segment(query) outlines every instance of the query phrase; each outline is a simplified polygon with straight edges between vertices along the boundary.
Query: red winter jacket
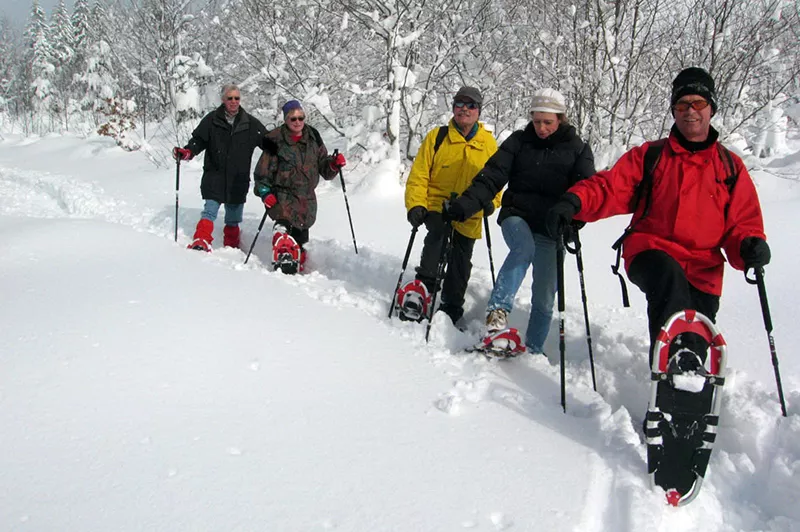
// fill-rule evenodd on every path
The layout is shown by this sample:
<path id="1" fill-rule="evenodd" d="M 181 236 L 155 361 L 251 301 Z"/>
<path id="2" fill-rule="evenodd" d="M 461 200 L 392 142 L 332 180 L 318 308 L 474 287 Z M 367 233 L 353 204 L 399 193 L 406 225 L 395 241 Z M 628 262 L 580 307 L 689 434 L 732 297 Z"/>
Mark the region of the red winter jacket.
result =
<path id="1" fill-rule="evenodd" d="M 637 223 L 633 232 L 624 240 L 623 253 L 627 270 L 633 258 L 642 251 L 653 249 L 662 250 L 678 261 L 691 284 L 700 290 L 717 296 L 721 295 L 725 259 L 721 252 L 723 248 L 732 267 L 741 270 L 745 268 L 739 251 L 743 238 L 753 236 L 765 239 L 761 209 L 753 182 L 740 158 L 731 152 L 738 178 L 731 194 L 724 182 L 727 172 L 716 142 L 697 152 L 688 152 L 671 133 L 653 175 L 653 190 L 649 213 Z M 636 189 L 643 177 L 644 156 L 648 142 L 625 153 L 610 170 L 602 171 L 570 188 L 581 200 L 581 209 L 574 219 L 590 222 L 616 215 L 633 213 Z M 634 221 L 641 218 L 645 202 L 643 197 L 634 214 Z M 727 216 L 724 211 L 729 204 Z"/>

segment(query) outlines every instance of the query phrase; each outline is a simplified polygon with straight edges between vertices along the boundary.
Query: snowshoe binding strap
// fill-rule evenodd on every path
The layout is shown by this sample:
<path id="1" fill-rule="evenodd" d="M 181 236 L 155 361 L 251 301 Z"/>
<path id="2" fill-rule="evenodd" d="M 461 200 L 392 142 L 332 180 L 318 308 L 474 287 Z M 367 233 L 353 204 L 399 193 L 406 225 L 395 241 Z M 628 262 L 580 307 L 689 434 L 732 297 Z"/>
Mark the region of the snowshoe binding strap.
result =
<path id="1" fill-rule="evenodd" d="M 285 233 L 276 233 L 273 237 L 273 269 L 276 270 L 280 269 L 284 274 L 294 274 L 301 270 L 301 264 L 302 250 L 294 238 Z"/>
<path id="2" fill-rule="evenodd" d="M 667 374 L 671 358 L 679 351 L 684 351 L 680 342 L 675 342 L 682 338 L 690 338 L 694 336 L 696 340 L 686 347 L 697 355 L 702 364 L 705 374 L 709 376 L 715 376 L 717 381 L 722 378 L 721 369 L 725 367 L 727 346 L 723 337 L 711 320 L 702 314 L 690 308 L 672 315 L 659 333 L 657 337 L 653 352 L 652 371 L 654 380 L 663 379 L 662 374 Z"/>
<path id="3" fill-rule="evenodd" d="M 197 238 L 187 247 L 189 249 L 202 251 L 209 252 L 211 251 L 211 247 L 210 243 L 203 239 Z"/>
<path id="4" fill-rule="evenodd" d="M 398 317 L 403 321 L 413 321 L 420 322 L 427 318 L 429 309 L 431 302 L 431 297 L 425 285 L 419 280 L 416 279 L 407 283 L 397 290 L 397 303 Z"/>
<path id="5" fill-rule="evenodd" d="M 485 354 L 501 358 L 515 357 L 524 352 L 525 348 L 521 341 L 519 333 L 516 328 L 508 328 L 485 335 L 481 340 L 472 350 L 481 352 Z"/>

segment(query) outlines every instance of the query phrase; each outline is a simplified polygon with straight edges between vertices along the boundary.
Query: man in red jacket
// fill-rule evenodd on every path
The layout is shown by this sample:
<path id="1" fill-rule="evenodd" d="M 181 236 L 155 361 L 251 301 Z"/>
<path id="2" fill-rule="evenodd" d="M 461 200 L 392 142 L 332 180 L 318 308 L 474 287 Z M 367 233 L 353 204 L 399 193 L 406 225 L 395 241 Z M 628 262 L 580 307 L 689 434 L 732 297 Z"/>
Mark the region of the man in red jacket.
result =
<path id="1" fill-rule="evenodd" d="M 645 293 L 647 299 L 651 349 L 659 330 L 673 313 L 686 309 L 694 309 L 714 320 L 719 307 L 725 258 L 722 249 L 733 267 L 740 270 L 762 267 L 770 261 L 770 250 L 765 239 L 761 209 L 753 182 L 740 158 L 731 153 L 735 178 L 727 183 L 729 164 L 722 159 L 728 155 L 718 144 L 718 133 L 709 123 L 718 108 L 713 78 L 704 69 L 693 67 L 681 71 L 672 83 L 671 108 L 675 122 L 661 150 L 660 158 L 652 172 L 652 189 L 647 214 L 644 201 L 636 201 L 636 194 L 644 173 L 644 157 L 650 142 L 626 152 L 610 170 L 602 171 L 572 187 L 547 214 L 547 230 L 553 238 L 557 237 L 572 220 L 591 222 L 615 215 L 633 213 L 630 230 L 623 243 L 623 255 L 629 279 Z"/>

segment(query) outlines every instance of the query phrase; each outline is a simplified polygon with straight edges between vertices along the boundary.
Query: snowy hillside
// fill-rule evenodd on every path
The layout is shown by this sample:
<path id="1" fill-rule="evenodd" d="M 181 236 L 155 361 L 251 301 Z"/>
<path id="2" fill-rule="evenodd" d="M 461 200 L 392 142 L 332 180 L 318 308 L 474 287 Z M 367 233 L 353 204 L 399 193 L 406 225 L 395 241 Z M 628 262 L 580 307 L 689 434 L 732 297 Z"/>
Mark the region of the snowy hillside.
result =
<path id="1" fill-rule="evenodd" d="M 567 413 L 561 411 L 556 322 L 545 347 L 549 358 L 490 361 L 460 351 L 477 339 L 491 285 L 487 247 L 479 241 L 466 306 L 469 331 L 463 334 L 438 316 L 426 345 L 424 325 L 389 320 L 386 315 L 409 236 L 400 186 L 380 168 L 345 168 L 359 254 L 354 253 L 341 189 L 336 182 L 320 185 L 320 218 L 311 231 L 308 274 L 290 277 L 267 270 L 270 230 L 263 231 L 247 266 L 244 251 L 221 249 L 221 227 L 215 231 L 214 253 L 207 255 L 184 249 L 200 213 L 200 161 L 182 165 L 178 245 L 173 242 L 175 168 L 156 169 L 141 152 L 125 153 L 106 138 L 6 138 L 0 142 L 0 368 L 0 530 L 5 531 L 496 531 L 799 531 L 800 525 L 800 361 L 796 353 L 800 332 L 793 324 L 800 291 L 795 280 L 800 254 L 800 152 L 774 160 L 750 160 L 762 202 L 774 263 L 767 268 L 767 283 L 789 416 L 782 419 L 757 292 L 739 273 L 729 269 L 718 322 L 730 345 L 720 433 L 702 492 L 692 504 L 678 509 L 665 506 L 663 493 L 649 489 L 641 425 L 648 398 L 645 300 L 632 286 L 632 309 L 622 309 L 617 281 L 611 274 L 612 244 L 628 220 L 612 218 L 581 231 L 599 392 L 592 390 L 575 260 L 567 260 Z M 246 205 L 243 242 L 249 247 L 264 210 L 252 197 Z M 529 280 L 518 295 L 511 325 L 525 327 L 528 307 Z M 494 267 L 501 265 L 507 250 L 492 218 Z M 419 237 L 406 275 L 412 275 L 422 245 Z"/>

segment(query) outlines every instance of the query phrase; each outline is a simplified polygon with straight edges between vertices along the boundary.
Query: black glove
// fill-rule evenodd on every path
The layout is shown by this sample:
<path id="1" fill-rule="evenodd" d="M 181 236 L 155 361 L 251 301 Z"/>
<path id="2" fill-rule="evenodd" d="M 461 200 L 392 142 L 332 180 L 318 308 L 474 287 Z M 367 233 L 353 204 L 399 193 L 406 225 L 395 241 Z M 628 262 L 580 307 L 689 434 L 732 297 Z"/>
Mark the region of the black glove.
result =
<path id="1" fill-rule="evenodd" d="M 569 226 L 575 214 L 579 212 L 581 205 L 580 198 L 571 193 L 565 193 L 557 203 L 547 212 L 545 222 L 547 232 L 551 239 L 558 240 Z"/>
<path id="2" fill-rule="evenodd" d="M 740 255 L 744 262 L 746 269 L 763 267 L 769 263 L 771 258 L 771 251 L 766 241 L 758 237 L 747 237 L 742 240 L 740 247 Z"/>
<path id="3" fill-rule="evenodd" d="M 442 209 L 442 214 L 444 219 L 459 222 L 464 222 L 467 218 L 464 206 L 460 198 L 455 198 L 457 199 L 444 201 Z"/>
<path id="4" fill-rule="evenodd" d="M 407 214 L 407 218 L 408 222 L 412 225 L 412 227 L 416 228 L 423 224 L 427 216 L 428 210 L 423 206 L 415 206 L 410 209 Z"/>
<path id="5" fill-rule="evenodd" d="M 484 217 L 488 217 L 492 215 L 495 210 L 495 207 L 493 202 L 489 202 L 483 209 L 483 215 Z"/>

